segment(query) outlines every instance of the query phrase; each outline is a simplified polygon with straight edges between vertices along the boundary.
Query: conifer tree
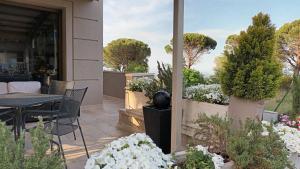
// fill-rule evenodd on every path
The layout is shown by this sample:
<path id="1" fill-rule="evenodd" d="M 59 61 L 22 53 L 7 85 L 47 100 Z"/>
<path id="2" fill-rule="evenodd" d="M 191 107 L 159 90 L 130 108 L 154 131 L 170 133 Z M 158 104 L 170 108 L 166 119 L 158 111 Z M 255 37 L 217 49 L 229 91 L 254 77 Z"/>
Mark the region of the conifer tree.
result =
<path id="1" fill-rule="evenodd" d="M 220 73 L 220 79 L 223 91 L 228 95 L 232 95 L 238 97 L 251 100 L 259 100 L 274 97 L 279 86 L 282 74 L 281 69 L 281 65 L 278 59 L 273 54 L 274 50 L 275 26 L 271 23 L 270 18 L 267 14 L 260 13 L 252 18 L 252 25 L 249 26 L 246 31 L 242 31 L 237 37 L 237 43 L 230 52 L 225 49 L 224 54 L 226 58 L 226 62 L 224 64 L 224 68 Z"/>

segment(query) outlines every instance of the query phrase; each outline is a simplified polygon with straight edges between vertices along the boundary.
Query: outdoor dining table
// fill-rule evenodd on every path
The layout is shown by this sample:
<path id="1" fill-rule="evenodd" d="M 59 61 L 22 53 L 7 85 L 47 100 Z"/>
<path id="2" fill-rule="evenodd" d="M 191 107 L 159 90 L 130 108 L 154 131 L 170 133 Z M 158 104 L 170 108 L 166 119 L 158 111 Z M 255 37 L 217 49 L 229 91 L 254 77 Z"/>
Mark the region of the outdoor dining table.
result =
<path id="1" fill-rule="evenodd" d="M 15 126 L 16 134 L 17 139 L 19 137 L 21 133 L 22 121 L 22 110 L 38 105 L 49 103 L 61 100 L 63 97 L 63 95 L 58 95 L 42 94 L 38 94 L 20 93 L 15 93 L 11 94 L 6 94 L 0 95 L 0 106 L 4 107 L 15 108 L 16 110 L 16 122 Z"/>

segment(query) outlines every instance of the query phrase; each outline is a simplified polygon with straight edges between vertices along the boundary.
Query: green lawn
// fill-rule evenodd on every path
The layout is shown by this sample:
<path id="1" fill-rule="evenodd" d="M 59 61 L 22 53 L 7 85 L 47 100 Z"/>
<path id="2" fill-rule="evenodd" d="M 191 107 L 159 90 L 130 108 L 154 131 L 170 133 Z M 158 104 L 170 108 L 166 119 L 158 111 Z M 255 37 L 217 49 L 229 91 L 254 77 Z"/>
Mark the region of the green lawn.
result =
<path id="1" fill-rule="evenodd" d="M 277 110 L 277 112 L 281 113 L 285 113 L 292 112 L 292 95 L 291 91 L 290 91 L 281 104 Z M 279 92 L 275 98 L 266 101 L 265 109 L 268 110 L 274 111 L 274 110 L 279 103 L 285 95 L 286 91 L 283 90 Z"/>

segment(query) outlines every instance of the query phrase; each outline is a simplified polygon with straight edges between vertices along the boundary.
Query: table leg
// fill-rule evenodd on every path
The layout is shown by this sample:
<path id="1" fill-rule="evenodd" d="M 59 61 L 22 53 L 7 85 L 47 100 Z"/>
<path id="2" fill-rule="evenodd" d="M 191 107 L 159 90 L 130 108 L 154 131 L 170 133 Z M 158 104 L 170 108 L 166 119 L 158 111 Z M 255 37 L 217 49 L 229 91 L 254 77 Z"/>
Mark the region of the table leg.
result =
<path id="1" fill-rule="evenodd" d="M 16 111 L 16 136 L 17 134 L 16 138 L 18 139 L 20 137 L 21 133 L 22 120 L 21 111 L 22 113 L 22 108 L 20 107 L 18 107 Z"/>

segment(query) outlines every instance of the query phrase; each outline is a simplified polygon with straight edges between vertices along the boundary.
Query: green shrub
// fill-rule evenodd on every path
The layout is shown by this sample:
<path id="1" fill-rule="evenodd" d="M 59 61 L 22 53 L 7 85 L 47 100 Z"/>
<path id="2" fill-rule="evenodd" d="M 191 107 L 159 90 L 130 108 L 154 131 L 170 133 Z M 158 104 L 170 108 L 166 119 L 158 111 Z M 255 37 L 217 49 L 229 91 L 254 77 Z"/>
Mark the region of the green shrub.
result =
<path id="1" fill-rule="evenodd" d="M 127 69 L 126 68 L 126 73 L 147 73 L 148 71 L 148 66 L 147 64 L 137 63 L 131 62 L 133 63 L 129 63 Z"/>
<path id="2" fill-rule="evenodd" d="M 288 160 L 288 151 L 285 146 L 284 142 L 280 139 L 279 135 L 273 131 L 273 126 L 267 126 L 268 135 L 263 135 L 264 130 L 262 124 L 257 122 L 253 120 L 247 120 L 243 128 L 230 135 L 229 139 L 227 143 L 227 152 L 229 156 L 234 162 L 237 169 L 284 169 L 287 167 L 292 168 Z"/>
<path id="3" fill-rule="evenodd" d="M 184 168 L 187 169 L 215 169 L 214 164 L 210 155 L 206 155 L 201 151 L 200 151 L 195 148 L 190 147 L 189 149 L 188 147 L 187 153 L 186 160 L 184 164 Z"/>
<path id="4" fill-rule="evenodd" d="M 161 88 L 161 89 L 166 91 L 171 94 L 172 92 L 172 70 L 170 66 L 168 65 L 162 64 L 164 63 L 160 64 L 159 62 L 157 62 L 158 66 L 158 74 L 157 76 L 159 85 Z"/>
<path id="5" fill-rule="evenodd" d="M 51 137 L 44 132 L 44 128 L 41 120 L 38 124 L 38 126 L 30 131 L 31 140 L 33 147 L 34 153 L 29 156 L 25 155 L 24 144 L 25 146 L 24 136 L 24 132 L 16 142 L 15 142 L 10 130 L 6 127 L 4 123 L 0 122 L 0 169 L 21 169 L 19 168 L 27 169 L 64 169 L 63 161 L 60 156 L 56 151 L 49 153 L 47 152 L 50 147 L 49 144 Z"/>
<path id="6" fill-rule="evenodd" d="M 207 147 L 209 152 L 219 154 L 223 156 L 227 156 L 226 148 L 228 139 L 230 132 L 230 122 L 226 117 L 225 119 L 221 118 L 218 114 L 216 115 L 208 116 L 204 113 L 200 113 L 196 121 L 194 122 L 197 126 L 197 129 L 194 135 L 193 139 L 194 143 L 192 144 L 201 145 Z"/>
<path id="7" fill-rule="evenodd" d="M 218 115 L 210 116 L 201 113 L 195 123 L 199 128 L 194 136 L 194 143 L 208 147 L 208 152 L 219 154 L 226 158 L 229 157 L 234 163 L 236 169 L 279 169 L 292 168 L 292 167 L 288 159 L 289 152 L 286 148 L 285 144 L 277 133 L 273 130 L 273 126 L 264 126 L 259 122 L 252 120 L 246 120 L 245 124 L 241 125 L 242 127 L 238 129 L 232 130 L 230 126 L 231 121 L 226 118 L 222 118 Z"/>
<path id="8" fill-rule="evenodd" d="M 290 75 L 283 75 L 282 78 L 280 86 L 281 89 L 286 90 L 290 89 L 291 88 L 292 80 L 293 82 L 293 77 Z"/>
<path id="9" fill-rule="evenodd" d="M 150 104 L 151 106 L 153 99 L 153 97 L 155 93 L 161 90 L 161 85 L 160 87 L 157 81 L 158 80 L 154 80 L 148 84 L 144 86 L 145 96 L 149 98 L 148 104 Z"/>
<path id="10" fill-rule="evenodd" d="M 219 74 L 222 87 L 225 94 L 230 96 L 232 95 L 243 98 L 253 100 L 260 100 L 274 97 L 279 87 L 282 73 L 281 70 L 281 65 L 277 58 L 273 56 L 274 50 L 275 27 L 271 22 L 269 16 L 262 13 L 260 13 L 253 17 L 252 24 L 248 27 L 247 31 L 242 31 L 237 38 L 237 45 L 233 47 L 233 51 L 231 52 L 225 50 L 224 54 L 226 58 L 226 62 L 224 62 L 223 68 Z"/>
<path id="11" fill-rule="evenodd" d="M 203 73 L 202 75 L 199 71 L 192 69 L 184 68 L 183 71 L 184 81 L 185 87 L 188 87 L 193 86 L 199 84 L 203 84 L 205 83 L 205 79 L 203 75 Z"/>
<path id="12" fill-rule="evenodd" d="M 157 61 L 158 67 L 158 72 L 157 79 L 154 79 L 149 83 L 145 85 L 144 86 L 145 96 L 149 98 L 149 104 L 152 104 L 154 94 L 159 91 L 162 90 L 166 91 L 171 94 L 172 92 L 172 70 L 170 66 L 169 65 L 161 64 L 158 62 Z"/>
<path id="13" fill-rule="evenodd" d="M 217 73 L 213 75 L 208 76 L 210 77 L 205 78 L 205 84 L 220 84 L 220 82 L 218 74 Z"/>
<path id="14" fill-rule="evenodd" d="M 298 118 L 296 117 L 299 116 L 300 110 L 300 77 L 295 75 L 294 75 L 293 79 L 292 92 L 293 100 L 292 105 L 293 111 L 290 115 L 292 119 Z"/>

